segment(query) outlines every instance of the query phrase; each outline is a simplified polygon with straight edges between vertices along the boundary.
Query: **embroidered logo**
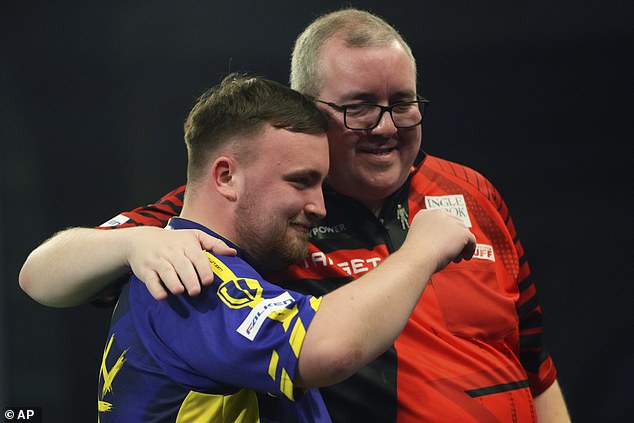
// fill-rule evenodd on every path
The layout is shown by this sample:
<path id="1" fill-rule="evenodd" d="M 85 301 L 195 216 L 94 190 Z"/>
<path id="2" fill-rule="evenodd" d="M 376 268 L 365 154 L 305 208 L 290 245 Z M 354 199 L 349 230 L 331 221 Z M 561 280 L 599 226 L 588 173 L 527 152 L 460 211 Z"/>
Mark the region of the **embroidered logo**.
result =
<path id="1" fill-rule="evenodd" d="M 473 257 L 474 258 L 487 260 L 495 262 L 495 258 L 493 248 L 491 245 L 483 244 L 481 244 L 477 243 L 475 251 Z"/>
<path id="2" fill-rule="evenodd" d="M 346 231 L 347 229 L 343 223 L 331 226 L 316 226 L 311 229 L 310 236 L 312 238 L 319 237 L 323 235 L 340 233 Z"/>
<path id="3" fill-rule="evenodd" d="M 467 209 L 466 203 L 462 194 L 455 194 L 457 195 L 435 196 L 425 196 L 425 204 L 427 209 L 441 209 L 461 219 L 466 226 L 470 228 L 472 225 Z"/>

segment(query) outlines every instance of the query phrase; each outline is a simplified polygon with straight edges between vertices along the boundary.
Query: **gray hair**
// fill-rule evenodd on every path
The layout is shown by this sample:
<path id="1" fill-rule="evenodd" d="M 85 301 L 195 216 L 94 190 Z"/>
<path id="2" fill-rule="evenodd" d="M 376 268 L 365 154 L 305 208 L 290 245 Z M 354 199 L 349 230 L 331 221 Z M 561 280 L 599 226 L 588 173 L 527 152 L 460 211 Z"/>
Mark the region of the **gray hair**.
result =
<path id="1" fill-rule="evenodd" d="M 321 49 L 326 41 L 336 37 L 342 40 L 350 47 L 366 47 L 387 45 L 395 40 L 406 50 L 416 73 L 416 63 L 410 47 L 404 40 L 397 30 L 381 18 L 367 11 L 350 8 L 325 14 L 314 20 L 297 38 L 293 51 L 291 61 L 290 84 L 292 88 L 310 96 L 317 96 L 322 86 L 322 78 L 317 65 Z"/>

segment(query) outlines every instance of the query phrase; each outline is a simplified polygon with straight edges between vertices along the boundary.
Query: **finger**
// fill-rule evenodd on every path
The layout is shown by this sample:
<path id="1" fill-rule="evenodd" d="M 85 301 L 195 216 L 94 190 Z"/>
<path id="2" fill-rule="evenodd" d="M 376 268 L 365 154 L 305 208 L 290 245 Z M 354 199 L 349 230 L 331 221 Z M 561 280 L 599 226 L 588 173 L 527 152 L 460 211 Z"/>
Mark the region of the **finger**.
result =
<path id="1" fill-rule="evenodd" d="M 475 236 L 469 232 L 468 237 L 466 241 L 463 249 L 453 262 L 457 263 L 463 260 L 470 260 L 473 256 L 475 252 L 477 246 Z"/>
<path id="2" fill-rule="evenodd" d="M 208 258 L 204 251 L 199 250 L 188 253 L 187 256 L 188 258 L 195 269 L 196 273 L 197 273 L 199 282 L 204 286 L 208 285 L 212 283 L 214 279 L 214 275 Z"/>
<path id="3" fill-rule="evenodd" d="M 221 240 L 203 232 L 199 232 L 197 236 L 203 249 L 211 251 L 217 254 L 223 255 L 227 255 L 232 256 L 237 254 L 237 251 L 233 248 L 229 247 L 226 243 Z"/>
<path id="4" fill-rule="evenodd" d="M 155 272 L 149 271 L 142 274 L 144 275 L 139 274 L 135 275 L 145 284 L 151 296 L 157 300 L 165 300 L 168 296 L 168 294 L 161 282 L 159 276 Z"/>
<path id="5" fill-rule="evenodd" d="M 186 251 L 183 251 L 182 254 L 178 254 L 173 258 L 171 263 L 176 274 L 181 284 L 190 296 L 195 296 L 199 295 L 201 291 L 201 287 L 198 275 L 196 270 Z M 205 255 L 202 250 L 199 250 L 201 254 Z"/>
<path id="6" fill-rule="evenodd" d="M 470 231 L 469 235 L 469 239 L 466 246 L 465 247 L 464 253 L 464 257 L 466 260 L 470 260 L 473 256 L 475 253 L 477 245 L 475 235 L 473 235 Z"/>
<path id="7" fill-rule="evenodd" d="M 165 265 L 161 266 L 160 270 L 157 270 L 157 273 L 160 279 L 160 280 L 168 291 L 175 295 L 180 295 L 185 292 L 185 288 L 180 279 L 177 273 L 171 263 L 166 263 Z"/>

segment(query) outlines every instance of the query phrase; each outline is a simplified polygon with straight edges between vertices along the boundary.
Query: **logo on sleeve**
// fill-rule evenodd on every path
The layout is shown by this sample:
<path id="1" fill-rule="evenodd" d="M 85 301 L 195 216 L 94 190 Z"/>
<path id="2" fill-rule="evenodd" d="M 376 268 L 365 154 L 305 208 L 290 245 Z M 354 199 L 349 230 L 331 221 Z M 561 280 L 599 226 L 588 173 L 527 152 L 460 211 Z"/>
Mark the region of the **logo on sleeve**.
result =
<path id="1" fill-rule="evenodd" d="M 262 299 L 251 311 L 236 331 L 248 339 L 253 341 L 266 319 L 271 313 L 286 308 L 295 301 L 288 292 L 284 292 L 284 293 L 274 298 L 268 299 Z"/>
<path id="2" fill-rule="evenodd" d="M 495 262 L 495 257 L 492 245 L 482 244 L 476 244 L 476 248 L 474 253 L 473 258 L 487 260 Z"/>
<path id="3" fill-rule="evenodd" d="M 465 200 L 463 194 L 455 194 L 457 195 L 435 196 L 425 196 L 425 204 L 427 209 L 441 209 L 461 219 L 467 227 L 473 227 L 469 217 Z"/>
<path id="4" fill-rule="evenodd" d="M 126 222 L 131 219 L 125 215 L 119 214 L 108 221 L 100 225 L 100 227 L 112 227 L 117 226 Z"/>

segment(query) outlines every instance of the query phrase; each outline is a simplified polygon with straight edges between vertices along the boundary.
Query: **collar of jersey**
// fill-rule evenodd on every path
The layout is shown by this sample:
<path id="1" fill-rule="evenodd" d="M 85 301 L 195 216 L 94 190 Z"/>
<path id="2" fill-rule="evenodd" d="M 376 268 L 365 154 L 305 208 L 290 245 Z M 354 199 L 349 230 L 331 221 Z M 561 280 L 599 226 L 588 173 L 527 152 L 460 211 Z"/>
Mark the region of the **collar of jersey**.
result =
<path id="1" fill-rule="evenodd" d="M 221 235 L 216 233 L 210 229 L 198 223 L 184 218 L 178 217 L 172 217 L 168 222 L 166 229 L 197 229 L 202 231 L 212 236 L 221 240 L 230 247 L 236 249 L 238 257 L 245 259 L 249 256 L 240 248 L 235 244 Z"/>

